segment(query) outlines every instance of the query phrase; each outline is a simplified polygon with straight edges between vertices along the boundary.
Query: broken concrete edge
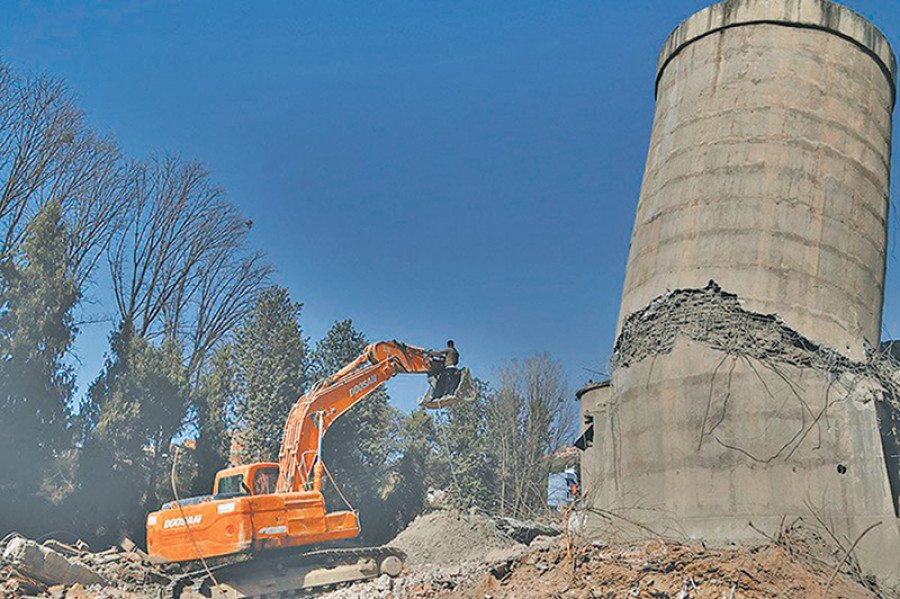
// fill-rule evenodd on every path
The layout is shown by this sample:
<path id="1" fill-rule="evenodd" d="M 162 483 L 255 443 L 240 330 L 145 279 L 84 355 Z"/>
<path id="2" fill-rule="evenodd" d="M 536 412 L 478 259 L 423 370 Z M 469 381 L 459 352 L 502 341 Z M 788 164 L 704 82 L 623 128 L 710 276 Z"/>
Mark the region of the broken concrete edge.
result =
<path id="1" fill-rule="evenodd" d="M 563 527 L 556 524 L 532 520 L 521 520 L 509 517 L 494 517 L 494 524 L 499 533 L 517 542 L 526 545 L 530 545 L 537 537 L 556 537 L 564 533 Z"/>
<path id="2" fill-rule="evenodd" d="M 77 548 L 76 547 L 70 546 L 55 539 L 51 538 L 41 543 L 43 546 L 56 551 L 68 557 L 74 557 L 88 552 Z"/>
<path id="3" fill-rule="evenodd" d="M 875 60 L 887 79 L 891 92 L 891 105 L 895 105 L 898 76 L 898 67 L 896 57 L 885 35 L 866 18 L 844 6 L 825 0 L 726 0 L 695 13 L 682 22 L 666 39 L 658 57 L 656 81 L 656 90 L 664 71 L 673 58 L 693 42 L 708 35 L 734 27 L 752 25 L 774 25 L 821 30 L 838 36 L 852 43 Z"/>
<path id="4" fill-rule="evenodd" d="M 575 396 L 577 400 L 581 400 L 582 396 L 587 393 L 591 391 L 596 389 L 608 387 L 612 384 L 610 378 L 602 381 L 591 381 L 587 383 L 580 388 L 575 391 Z"/>
<path id="5" fill-rule="evenodd" d="M 762 361 L 777 362 L 816 369 L 826 373 L 836 381 L 847 375 L 873 378 L 879 383 L 882 393 L 872 398 L 885 401 L 900 411 L 900 385 L 893 377 L 899 366 L 889 352 L 882 352 L 875 348 L 866 347 L 866 361 L 858 362 L 825 345 L 816 343 L 785 324 L 777 314 L 761 314 L 744 309 L 737 294 L 726 292 L 713 280 L 703 288 L 676 289 L 654 299 L 642 309 L 631 313 L 625 319 L 614 347 L 612 369 L 625 368 L 646 358 L 671 352 L 679 336 L 687 338 L 728 354 L 741 355 Z"/>

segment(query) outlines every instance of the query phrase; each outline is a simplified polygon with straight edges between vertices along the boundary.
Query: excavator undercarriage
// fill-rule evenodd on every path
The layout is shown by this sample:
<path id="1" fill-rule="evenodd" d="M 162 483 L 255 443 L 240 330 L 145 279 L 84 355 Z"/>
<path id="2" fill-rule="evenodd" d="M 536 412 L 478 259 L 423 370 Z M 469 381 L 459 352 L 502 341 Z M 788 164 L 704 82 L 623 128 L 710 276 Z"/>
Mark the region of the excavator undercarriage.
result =
<path id="1" fill-rule="evenodd" d="M 176 580 L 172 588 L 171 599 L 226 599 L 292 597 L 303 596 L 342 584 L 374 578 L 385 574 L 394 578 L 404 570 L 407 556 L 401 551 L 390 547 L 356 547 L 352 548 L 324 549 L 299 553 L 278 553 L 255 557 L 244 561 L 210 567 L 209 572 L 202 570 L 184 575 Z"/>

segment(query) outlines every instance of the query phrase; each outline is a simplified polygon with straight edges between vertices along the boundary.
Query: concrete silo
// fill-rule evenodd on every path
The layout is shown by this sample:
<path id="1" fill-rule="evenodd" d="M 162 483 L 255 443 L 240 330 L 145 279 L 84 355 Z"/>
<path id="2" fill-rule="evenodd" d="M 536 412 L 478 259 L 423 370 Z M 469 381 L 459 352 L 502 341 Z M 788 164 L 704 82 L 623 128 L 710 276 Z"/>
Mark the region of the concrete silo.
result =
<path id="1" fill-rule="evenodd" d="M 589 498 L 605 515 L 601 521 L 638 523 L 655 533 L 718 540 L 760 539 L 747 523 L 773 533 L 784 516 L 818 516 L 850 539 L 877 520 L 883 523 L 860 544 L 864 567 L 889 579 L 900 579 L 900 560 L 885 556 L 884 548 L 899 549 L 896 466 L 886 454 L 876 411 L 892 390 L 873 353 L 880 341 L 889 197 L 891 121 L 898 68 L 889 44 L 875 27 L 856 13 L 826 0 L 730 0 L 705 9 L 683 22 L 666 40 L 658 61 L 654 123 L 632 238 L 619 319 L 611 392 L 590 405 L 594 442 L 584 455 Z"/>

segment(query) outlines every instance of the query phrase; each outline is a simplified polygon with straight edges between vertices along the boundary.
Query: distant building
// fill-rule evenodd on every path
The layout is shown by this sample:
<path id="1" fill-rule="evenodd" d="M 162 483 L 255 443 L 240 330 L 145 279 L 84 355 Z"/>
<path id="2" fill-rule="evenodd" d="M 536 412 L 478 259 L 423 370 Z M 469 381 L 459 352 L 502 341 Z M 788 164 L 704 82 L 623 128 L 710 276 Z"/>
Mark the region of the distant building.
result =
<path id="1" fill-rule="evenodd" d="M 578 482 L 578 478 L 574 467 L 570 467 L 561 472 L 551 473 L 548 478 L 548 506 L 555 509 L 572 504 L 576 497 Z"/>
<path id="2" fill-rule="evenodd" d="M 603 434 L 603 425 L 611 421 L 606 416 L 611 391 L 610 381 L 591 382 L 577 390 L 575 394 L 580 403 L 580 435 L 573 446 L 581 451 L 581 494 L 590 497 L 596 492 L 603 460 L 608 458 L 609 454 L 602 454 L 604 448 L 603 439 L 597 439 L 597 433 Z"/>

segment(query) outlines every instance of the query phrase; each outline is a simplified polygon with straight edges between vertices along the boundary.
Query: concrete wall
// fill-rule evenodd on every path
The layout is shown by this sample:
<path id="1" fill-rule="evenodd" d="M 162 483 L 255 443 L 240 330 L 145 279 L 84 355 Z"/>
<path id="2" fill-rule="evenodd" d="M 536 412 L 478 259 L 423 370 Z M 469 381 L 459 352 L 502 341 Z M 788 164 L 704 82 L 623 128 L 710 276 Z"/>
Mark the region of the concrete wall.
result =
<path id="1" fill-rule="evenodd" d="M 782 365 L 776 372 L 755 361 L 713 350 L 703 343 L 681 339 L 672 352 L 616 371 L 612 398 L 603 413 L 594 418 L 596 452 L 582 469 L 590 473 L 595 505 L 641 523 L 660 536 L 720 541 L 763 540 L 747 523 L 774 535 L 783 517 L 801 516 L 812 525 L 815 511 L 839 534 L 853 538 L 877 520 L 883 524 L 868 534 L 858 551 L 867 569 L 893 581 L 900 577 L 900 541 L 872 397 L 852 394 L 815 370 Z"/>
<path id="2" fill-rule="evenodd" d="M 892 52 L 882 35 L 860 16 L 825 0 L 731 0 L 695 14 L 670 35 L 659 58 L 656 112 L 631 245 L 618 328 L 621 340 L 630 317 L 675 289 L 702 289 L 711 281 L 736 298 L 750 319 L 774 313 L 805 352 L 832 350 L 862 364 L 866 346 L 877 347 L 880 335 L 889 193 L 891 123 L 897 68 Z M 747 522 L 774 534 L 783 516 L 811 516 L 813 510 L 839 534 L 853 538 L 872 522 L 882 522 L 858 548 L 864 567 L 888 580 L 900 580 L 900 539 L 873 400 L 882 391 L 845 370 L 842 375 L 754 352 L 705 342 L 702 322 L 694 322 L 641 359 L 614 365 L 611 395 L 594 417 L 595 450 L 584 454 L 582 466 L 593 505 L 639 526 L 632 531 L 722 541 L 761 538 Z M 763 348 L 769 341 L 762 326 L 758 335 L 743 336 Z M 646 318 L 667 322 L 667 314 L 650 310 Z M 728 338 L 719 331 L 708 339 Z"/>

